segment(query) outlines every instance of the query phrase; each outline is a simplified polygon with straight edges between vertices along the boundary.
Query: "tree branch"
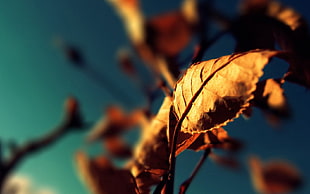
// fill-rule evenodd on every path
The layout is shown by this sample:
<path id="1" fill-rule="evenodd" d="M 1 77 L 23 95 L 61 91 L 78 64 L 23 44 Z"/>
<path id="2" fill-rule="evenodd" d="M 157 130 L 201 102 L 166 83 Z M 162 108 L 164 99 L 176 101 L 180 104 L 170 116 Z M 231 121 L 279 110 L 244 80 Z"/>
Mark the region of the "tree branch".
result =
<path id="1" fill-rule="evenodd" d="M 204 152 L 203 156 L 201 158 L 197 164 L 194 170 L 189 178 L 182 183 L 180 187 L 179 194 L 185 194 L 186 191 L 190 185 L 192 181 L 200 169 L 208 155 L 209 155 L 210 151 L 210 149 L 206 149 Z"/>
<path id="2" fill-rule="evenodd" d="M 82 128 L 85 126 L 82 121 L 76 100 L 73 98 L 68 98 L 66 105 L 66 114 L 63 121 L 60 124 L 60 125 L 47 134 L 39 138 L 35 139 L 29 141 L 24 145 L 17 147 L 15 151 L 11 152 L 11 156 L 6 160 L 0 161 L 0 191 L 3 191 L 4 183 L 10 173 L 27 157 L 34 153 L 42 150 L 50 146 L 70 131 L 75 128 Z"/>

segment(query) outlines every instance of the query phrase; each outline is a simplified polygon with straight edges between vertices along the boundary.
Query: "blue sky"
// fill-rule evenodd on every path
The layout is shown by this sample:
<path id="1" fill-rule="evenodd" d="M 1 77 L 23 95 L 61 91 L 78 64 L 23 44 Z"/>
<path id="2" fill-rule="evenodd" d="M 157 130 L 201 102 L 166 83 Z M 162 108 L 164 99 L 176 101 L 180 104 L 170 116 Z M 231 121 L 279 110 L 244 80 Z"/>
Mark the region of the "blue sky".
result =
<path id="1" fill-rule="evenodd" d="M 54 0 L 34 0 L 22 1 L 13 0 L 0 3 L 0 89 L 1 93 L 0 108 L 0 137 L 3 142 L 14 140 L 20 143 L 44 134 L 57 125 L 61 118 L 64 100 L 70 95 L 76 96 L 80 103 L 83 114 L 88 121 L 95 121 L 101 117 L 104 107 L 112 103 L 118 103 L 110 92 L 95 83 L 81 72 L 71 66 L 52 41 L 59 37 L 81 48 L 88 62 L 100 73 L 113 82 L 116 87 L 129 94 L 132 99 L 130 103 L 120 103 L 127 110 L 131 110 L 136 107 L 143 106 L 145 100 L 140 91 L 126 76 L 121 73 L 116 64 L 116 53 L 120 47 L 130 47 L 120 19 L 104 0 L 78 0 L 74 1 Z M 303 188 L 295 193 L 310 193 L 310 186 L 307 182 L 310 178 L 308 134 L 310 135 L 308 123 L 310 103 L 310 92 L 304 88 L 291 84 L 286 84 L 287 94 L 294 115 L 291 120 L 284 122 L 281 130 L 272 129 L 259 111 L 254 111 L 254 117 L 249 120 L 239 119 L 225 127 L 232 136 L 241 139 L 246 143 L 246 147 L 239 155 L 243 162 L 251 152 L 260 156 L 264 159 L 276 157 L 286 159 L 297 165 L 306 179 L 306 183 Z M 83 142 L 86 132 L 69 134 L 51 147 L 25 160 L 15 172 L 28 175 L 40 185 L 47 185 L 60 194 L 83 194 L 88 192 L 81 183 L 75 171 L 73 157 L 77 150 L 85 147 Z M 253 191 L 246 166 L 238 172 L 219 167 L 209 160 L 204 166 L 187 193 L 253 193 Z M 191 168 L 183 168 L 194 166 L 201 153 L 186 152 L 178 158 L 177 185 L 189 175 Z M 170 1 L 160 0 L 156 1 L 142 1 L 143 10 L 149 15 L 177 8 L 180 2 L 176 0 Z M 230 36 L 225 36 L 207 52 L 206 59 L 232 53 L 233 41 Z M 293 7 L 306 17 L 310 21 L 309 2 L 285 0 L 285 3 Z M 226 12 L 233 13 L 231 7 L 234 1 L 217 1 L 217 5 Z M 94 149 L 100 154 L 100 148 Z"/>

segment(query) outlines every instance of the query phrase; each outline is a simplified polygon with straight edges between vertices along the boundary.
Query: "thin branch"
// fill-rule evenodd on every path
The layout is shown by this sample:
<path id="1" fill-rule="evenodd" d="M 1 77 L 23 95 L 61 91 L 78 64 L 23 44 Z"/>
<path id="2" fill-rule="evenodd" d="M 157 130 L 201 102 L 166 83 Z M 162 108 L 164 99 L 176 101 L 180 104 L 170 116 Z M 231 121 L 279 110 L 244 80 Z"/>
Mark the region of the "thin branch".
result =
<path id="1" fill-rule="evenodd" d="M 29 141 L 24 145 L 17 147 L 15 151 L 10 154 L 12 154 L 9 159 L 3 161 L 0 165 L 0 192 L 2 191 L 4 186 L 4 182 L 12 171 L 25 159 L 29 156 L 50 146 L 70 131 L 75 128 L 84 128 L 84 124 L 83 124 L 81 119 L 80 114 L 77 110 L 77 107 L 72 107 L 77 106 L 76 104 L 72 106 L 67 108 L 67 113 L 64 120 L 62 121 L 60 125 L 47 134 L 39 138 L 35 139 Z M 77 103 L 76 101 L 72 103 Z M 75 99 L 71 99 L 71 101 L 73 100 Z"/>
<path id="2" fill-rule="evenodd" d="M 89 65 L 85 65 L 85 68 L 81 68 L 86 75 L 94 81 L 105 90 L 109 91 L 113 98 L 117 99 L 120 103 L 131 104 L 133 103 L 133 101 L 130 95 L 123 90 L 122 90 L 107 78 L 94 69 Z"/>
<path id="3" fill-rule="evenodd" d="M 210 149 L 206 149 L 204 152 L 203 156 L 201 158 L 197 164 L 194 170 L 189 178 L 182 183 L 180 187 L 179 194 L 185 194 L 186 191 L 190 185 L 192 181 L 195 177 L 198 172 L 206 159 L 210 152 Z"/>
<path id="4" fill-rule="evenodd" d="M 3 143 L 1 139 L 0 140 L 0 168 L 1 168 L 3 161 L 4 152 L 3 151 Z M 0 170 L 0 172 L 1 172 L 1 171 Z"/>
<path id="5" fill-rule="evenodd" d="M 226 33 L 229 31 L 225 30 L 223 31 L 221 31 L 214 36 L 214 37 L 209 40 L 201 39 L 199 45 L 198 44 L 198 49 L 194 54 L 194 56 L 191 62 L 191 64 L 197 63 L 197 62 L 201 61 L 205 52 L 220 38 Z"/>
<path id="6" fill-rule="evenodd" d="M 59 38 L 60 39 L 55 39 L 55 43 L 64 53 L 66 57 L 69 61 L 75 68 L 80 70 L 104 89 L 110 92 L 113 98 L 117 99 L 120 103 L 122 102 L 127 104 L 128 102 L 129 104 L 133 102 L 133 100 L 131 100 L 130 96 L 114 84 L 111 80 L 106 77 L 108 75 L 101 74 L 95 69 L 90 65 L 87 62 L 87 61 L 80 50 L 80 49 L 72 45 L 66 44 L 63 40 Z"/>

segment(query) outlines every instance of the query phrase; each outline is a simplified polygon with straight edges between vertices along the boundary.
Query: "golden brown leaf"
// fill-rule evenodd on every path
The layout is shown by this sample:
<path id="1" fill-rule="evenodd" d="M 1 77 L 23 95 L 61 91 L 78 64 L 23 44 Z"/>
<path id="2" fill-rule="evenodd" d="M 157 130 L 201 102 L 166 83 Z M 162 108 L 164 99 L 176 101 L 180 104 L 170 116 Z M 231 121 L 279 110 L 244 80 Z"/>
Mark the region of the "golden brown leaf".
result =
<path id="1" fill-rule="evenodd" d="M 110 193 L 119 194 L 135 194 L 139 193 L 137 189 L 135 181 L 132 175 L 129 170 L 115 168 L 112 164 L 107 158 L 103 157 L 99 157 L 95 159 L 90 159 L 82 152 L 78 152 L 76 155 L 76 161 L 78 170 L 82 179 L 91 191 L 92 193 L 97 194 L 112 194 Z"/>
<path id="2" fill-rule="evenodd" d="M 179 132 L 178 141 L 176 151 L 176 155 L 178 155 L 186 149 L 191 149 L 197 151 L 205 149 L 200 147 L 203 145 L 206 145 L 200 141 L 203 136 L 204 135 L 198 134 L 194 134 Z M 198 147 L 200 148 L 197 148 Z"/>
<path id="3" fill-rule="evenodd" d="M 198 142 L 197 138 L 199 139 L 200 134 L 197 134 L 185 133 L 181 131 L 179 131 L 177 140 L 176 145 L 176 150 L 175 154 L 178 155 L 190 146 L 195 142 L 197 141 Z M 167 134 L 169 145 L 172 146 L 172 140 L 174 131 L 173 131 L 178 121 L 176 117 L 175 112 L 172 110 L 174 109 L 170 107 L 169 118 L 169 127 L 167 131 Z"/>
<path id="4" fill-rule="evenodd" d="M 267 163 L 262 163 L 258 157 L 254 156 L 249 158 L 249 164 L 252 180 L 254 187 L 258 192 L 266 194 L 274 194 L 287 193 L 292 191 L 300 186 L 302 182 L 300 173 L 292 164 L 282 161 L 271 161 Z"/>
<path id="5" fill-rule="evenodd" d="M 305 22 L 301 15 L 301 14 L 298 13 L 293 9 L 280 3 L 280 2 L 272 0 L 268 0 L 270 1 L 266 1 L 267 11 L 267 15 L 268 15 L 281 21 L 290 27 L 293 31 L 305 24 Z"/>
<path id="6" fill-rule="evenodd" d="M 108 152 L 110 156 L 116 157 L 119 158 L 128 158 L 132 155 L 132 151 L 130 147 L 124 141 L 121 137 L 117 136 L 111 136 L 109 137 L 104 139 L 103 142 L 104 146 Z"/>
<path id="7" fill-rule="evenodd" d="M 254 93 L 254 95 L 253 104 L 258 107 L 266 111 L 267 116 L 272 116 L 275 120 L 279 120 L 281 118 L 286 118 L 290 116 L 290 111 L 287 100 L 284 94 L 284 91 L 281 86 L 282 86 L 282 80 L 267 79 L 267 80 L 262 81 L 257 84 L 257 89 Z"/>
<path id="8" fill-rule="evenodd" d="M 252 93 L 256 88 L 256 84 L 259 78 L 263 73 L 262 69 L 269 61 L 271 57 L 276 55 L 277 51 L 255 50 L 254 51 L 226 56 L 192 65 L 178 82 L 174 94 L 173 106 L 179 120 L 182 116 L 186 116 L 182 124 L 181 131 L 191 133 L 202 133 L 214 128 L 218 128 L 225 125 L 240 115 L 245 108 L 249 106 L 249 102 L 253 97 Z M 188 109 L 189 112 L 183 115 Z"/>
<path id="9" fill-rule="evenodd" d="M 239 150 L 242 146 L 240 142 L 228 136 L 228 134 L 226 130 L 222 128 L 215 128 L 203 134 L 192 134 L 195 135 L 199 135 L 199 137 L 187 148 L 192 150 L 197 151 L 213 148 L 217 148 L 229 151 L 235 151 Z"/>
<path id="10" fill-rule="evenodd" d="M 192 24 L 192 25 L 198 22 L 199 18 L 199 9 L 196 8 L 199 6 L 197 0 L 183 0 L 182 6 L 181 7 L 181 11 L 184 16 L 188 22 Z"/>
<path id="11" fill-rule="evenodd" d="M 207 132 L 204 134 L 192 134 L 195 135 L 199 135 L 199 137 L 187 148 L 196 151 L 204 150 L 208 148 L 214 148 L 219 146 L 224 143 L 224 140 L 228 138 L 228 135 L 226 131 L 222 128 L 216 128 L 209 131 L 205 131 Z"/>
<path id="12" fill-rule="evenodd" d="M 130 170 L 136 181 L 137 186 L 140 193 L 141 194 L 146 194 L 150 193 L 151 187 L 152 186 L 158 184 L 161 180 L 161 178 L 162 174 L 154 174 L 148 171 L 140 164 L 133 160 L 132 160 L 127 164 L 126 168 Z"/>
<path id="13" fill-rule="evenodd" d="M 191 38 L 193 31 L 191 24 L 187 21 L 185 17 L 181 11 L 177 11 L 173 12 L 169 12 L 149 19 L 146 23 L 146 30 L 147 38 L 146 40 L 152 49 L 152 50 L 165 56 L 172 57 L 178 55 L 181 50 L 187 45 Z"/>
<path id="14" fill-rule="evenodd" d="M 195 11 L 196 9 L 196 0 L 186 0 L 181 8 L 176 11 L 172 11 L 149 18 L 145 19 L 143 14 L 139 6 L 139 0 L 109 0 L 121 16 L 130 39 L 135 49 L 144 62 L 151 67 L 156 75 L 163 75 L 164 79 L 167 81 L 171 88 L 173 88 L 176 80 L 180 73 L 177 64 L 176 56 L 188 45 L 195 30 L 194 26 L 196 25 L 197 15 Z"/>
<path id="15" fill-rule="evenodd" d="M 117 106 L 111 106 L 106 109 L 106 114 L 97 123 L 94 127 L 89 134 L 87 138 L 87 141 L 91 142 L 97 140 L 102 139 L 102 138 L 116 135 L 131 128 L 139 123 L 142 118 L 143 114 L 143 110 L 140 110 L 134 111 L 128 114 L 125 114 L 121 108 Z"/>
<path id="16" fill-rule="evenodd" d="M 169 165 L 169 149 L 167 135 L 167 127 L 168 123 L 170 106 L 172 101 L 170 97 L 166 97 L 156 117 L 152 119 L 150 123 L 143 128 L 139 143 L 135 147 L 134 154 L 132 160 L 129 162 L 128 167 L 131 171 L 137 182 L 138 188 L 141 193 L 149 193 L 151 186 L 160 182 L 161 178 L 165 172 L 167 172 Z"/>
<path id="17" fill-rule="evenodd" d="M 172 101 L 170 97 L 166 97 L 157 115 L 151 121 L 147 126 L 146 124 L 143 130 L 142 129 L 142 134 L 138 143 L 135 148 L 133 157 L 128 166 L 136 180 L 140 193 L 146 194 L 150 192 L 150 188 L 154 185 L 159 183 L 163 175 L 167 172 L 169 165 L 169 149 L 167 135 L 167 128 L 169 117 L 169 112 Z"/>
<path id="18" fill-rule="evenodd" d="M 140 9 L 140 5 L 139 0 L 108 0 L 108 1 L 115 9 L 122 19 L 129 37 L 134 44 L 139 44 L 144 41 L 145 37 L 144 24 L 144 17 L 142 12 Z"/>
<path id="19" fill-rule="evenodd" d="M 238 169 L 240 166 L 239 162 L 236 159 L 236 158 L 231 155 L 225 156 L 220 155 L 213 153 L 212 153 L 209 155 L 212 160 L 216 163 L 222 166 L 227 167 L 233 169 Z"/>
<path id="20" fill-rule="evenodd" d="M 157 115 L 151 122 L 149 126 L 142 130 L 142 135 L 140 141 L 135 148 L 134 155 L 135 161 L 144 166 L 145 169 L 168 169 L 168 161 L 169 153 L 167 135 L 167 127 L 171 102 L 171 99 L 168 97 L 166 97 Z"/>

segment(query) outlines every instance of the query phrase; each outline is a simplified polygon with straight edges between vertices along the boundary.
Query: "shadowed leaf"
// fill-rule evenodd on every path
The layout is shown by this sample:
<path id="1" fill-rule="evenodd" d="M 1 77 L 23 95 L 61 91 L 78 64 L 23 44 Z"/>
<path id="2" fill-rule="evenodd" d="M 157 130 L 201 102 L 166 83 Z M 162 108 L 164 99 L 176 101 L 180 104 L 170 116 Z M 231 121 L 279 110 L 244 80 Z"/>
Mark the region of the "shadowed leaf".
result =
<path id="1" fill-rule="evenodd" d="M 270 1 L 269 6 L 269 10 L 268 14 L 273 17 L 279 20 L 289 26 L 292 32 L 290 36 L 283 38 L 279 41 L 279 45 L 285 50 L 293 52 L 293 54 L 289 54 L 285 59 L 290 63 L 290 68 L 289 66 L 288 72 L 285 76 L 285 80 L 293 82 L 304 86 L 310 88 L 310 62 L 309 53 L 310 35 L 307 23 L 305 19 L 298 12 L 291 8 L 283 5 L 276 1 Z"/>
<path id="2" fill-rule="evenodd" d="M 301 176 L 297 169 L 293 165 L 283 161 L 271 161 L 267 163 L 262 163 L 259 158 L 253 156 L 249 158 L 249 164 L 252 180 L 254 187 L 259 193 L 270 194 L 275 194 L 286 193 L 290 192 L 294 190 L 300 186 L 302 182 Z"/>
<path id="3" fill-rule="evenodd" d="M 200 134 L 198 138 L 187 148 L 195 151 L 199 151 L 212 148 L 217 148 L 229 151 L 237 151 L 241 149 L 242 145 L 239 141 L 232 138 L 228 136 L 228 134 L 225 129 L 221 128 L 217 128 L 206 132 L 205 134 Z M 195 135 L 197 134 L 192 134 Z"/>
<path id="4" fill-rule="evenodd" d="M 284 94 L 284 91 L 281 86 L 282 86 L 281 80 L 268 79 L 263 81 L 262 81 L 257 84 L 257 89 L 254 93 L 255 96 L 253 100 L 253 105 L 257 106 L 263 110 L 265 110 L 266 114 L 272 116 L 277 120 L 281 119 L 282 118 L 288 118 L 290 115 L 290 109 L 286 98 Z"/>
<path id="5" fill-rule="evenodd" d="M 95 194 L 108 194 L 112 193 L 117 194 L 135 194 L 139 193 L 137 189 L 135 181 L 132 175 L 129 170 L 115 168 L 112 164 L 108 159 L 104 157 L 100 157 L 93 159 L 88 158 L 83 152 L 78 152 L 75 157 L 77 165 L 78 170 L 82 179 L 86 184 L 91 191 Z"/>
<path id="6" fill-rule="evenodd" d="M 103 141 L 103 143 L 109 154 L 110 155 L 113 157 L 122 158 L 127 158 L 131 157 L 132 153 L 132 151 L 129 145 L 127 145 L 121 137 L 117 136 L 110 136 L 112 137 L 105 138 Z"/>
<path id="7" fill-rule="evenodd" d="M 129 165 L 132 173 L 137 181 L 138 187 L 141 193 L 148 193 L 151 186 L 160 182 L 161 178 L 165 172 L 167 172 L 169 165 L 169 151 L 167 135 L 167 128 L 170 108 L 171 104 L 171 98 L 166 97 L 156 117 L 151 120 L 150 124 L 146 126 L 142 131 L 142 135 L 137 145 L 135 146 L 134 155 Z"/>
<path id="8" fill-rule="evenodd" d="M 310 63 L 309 52 L 310 36 L 307 23 L 303 17 L 297 12 L 295 10 L 276 1 L 270 0 L 257 1 L 255 0 L 245 0 L 245 5 L 243 10 L 246 14 L 239 18 L 244 18 L 247 22 L 236 23 L 233 33 L 237 39 L 237 50 L 242 51 L 249 49 L 260 48 L 274 48 L 275 41 L 278 43 L 282 50 L 291 52 L 282 58 L 286 60 L 291 64 L 285 77 L 285 80 L 302 85 L 309 88 L 310 86 Z M 250 19 L 254 17 L 256 20 Z"/>
<path id="9" fill-rule="evenodd" d="M 227 167 L 232 169 L 236 169 L 240 168 L 240 165 L 236 158 L 231 155 L 225 156 L 220 155 L 213 153 L 211 153 L 209 157 L 216 163 L 222 166 Z"/>
<path id="10" fill-rule="evenodd" d="M 107 137 L 116 135 L 132 128 L 133 126 L 138 124 L 140 120 L 144 110 L 140 110 L 134 111 L 128 114 L 125 114 L 121 108 L 117 106 L 111 106 L 106 109 L 106 113 L 101 120 L 99 120 L 87 137 L 87 141 L 91 142 L 97 140 Z"/>
<path id="11" fill-rule="evenodd" d="M 142 135 L 140 141 L 135 148 L 135 153 L 134 157 L 137 162 L 141 164 L 147 169 L 168 169 L 168 157 L 169 153 L 168 148 L 168 143 L 167 136 L 166 132 L 167 128 L 169 112 L 171 101 L 170 97 L 166 97 L 157 115 L 151 122 L 149 126 L 142 130 Z"/>
<path id="12" fill-rule="evenodd" d="M 181 50 L 187 45 L 191 38 L 193 31 L 190 24 L 186 19 L 186 18 L 181 11 L 174 11 L 176 12 L 171 12 L 164 14 L 156 16 L 147 20 L 146 25 L 147 42 L 154 51 L 154 52 L 162 54 L 162 55 L 170 57 L 178 55 Z"/>

